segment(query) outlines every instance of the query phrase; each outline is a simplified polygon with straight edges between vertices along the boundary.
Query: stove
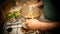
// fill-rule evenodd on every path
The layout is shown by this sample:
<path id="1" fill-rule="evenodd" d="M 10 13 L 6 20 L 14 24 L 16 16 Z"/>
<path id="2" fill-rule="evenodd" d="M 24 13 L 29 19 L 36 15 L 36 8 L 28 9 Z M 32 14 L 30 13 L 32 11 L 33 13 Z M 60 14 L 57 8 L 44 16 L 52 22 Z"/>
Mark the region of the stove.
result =
<path id="1" fill-rule="evenodd" d="M 3 30 L 4 28 L 4 34 L 39 34 L 39 31 L 38 30 L 34 31 L 32 30 L 28 30 L 25 24 L 25 22 L 23 18 L 20 18 L 17 22 L 11 23 L 7 21 L 4 25 Z"/>

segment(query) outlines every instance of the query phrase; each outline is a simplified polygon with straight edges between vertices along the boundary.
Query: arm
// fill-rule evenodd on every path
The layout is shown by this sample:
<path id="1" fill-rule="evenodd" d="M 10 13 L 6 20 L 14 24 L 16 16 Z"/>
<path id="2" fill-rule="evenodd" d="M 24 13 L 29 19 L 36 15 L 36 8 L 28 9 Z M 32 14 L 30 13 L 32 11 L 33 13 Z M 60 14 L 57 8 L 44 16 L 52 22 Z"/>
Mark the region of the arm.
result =
<path id="1" fill-rule="evenodd" d="M 37 29 L 42 30 L 50 30 L 57 27 L 58 25 L 58 23 L 54 22 L 56 23 L 50 22 L 40 22 L 38 27 L 40 27 Z"/>
<path id="2" fill-rule="evenodd" d="M 33 7 L 38 7 L 43 6 L 43 1 L 40 1 L 36 4 L 30 5 Z"/>
<path id="3" fill-rule="evenodd" d="M 42 6 L 43 6 L 43 1 L 38 1 L 40 2 L 36 4 L 37 7 Z"/>
<path id="4" fill-rule="evenodd" d="M 57 27 L 58 23 L 48 22 L 41 22 L 35 19 L 28 19 L 30 20 L 26 20 L 26 23 L 29 29 L 36 30 L 49 30 Z"/>

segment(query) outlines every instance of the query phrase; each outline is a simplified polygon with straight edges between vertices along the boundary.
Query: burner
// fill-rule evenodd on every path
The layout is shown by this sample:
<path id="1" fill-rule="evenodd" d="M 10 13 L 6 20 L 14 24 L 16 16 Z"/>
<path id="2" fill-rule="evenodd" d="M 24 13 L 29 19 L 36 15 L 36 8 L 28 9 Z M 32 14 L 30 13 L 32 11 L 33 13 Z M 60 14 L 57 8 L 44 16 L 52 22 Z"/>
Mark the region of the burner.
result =
<path id="1" fill-rule="evenodd" d="M 12 30 L 12 28 L 8 28 L 7 31 L 7 32 L 11 32 Z"/>

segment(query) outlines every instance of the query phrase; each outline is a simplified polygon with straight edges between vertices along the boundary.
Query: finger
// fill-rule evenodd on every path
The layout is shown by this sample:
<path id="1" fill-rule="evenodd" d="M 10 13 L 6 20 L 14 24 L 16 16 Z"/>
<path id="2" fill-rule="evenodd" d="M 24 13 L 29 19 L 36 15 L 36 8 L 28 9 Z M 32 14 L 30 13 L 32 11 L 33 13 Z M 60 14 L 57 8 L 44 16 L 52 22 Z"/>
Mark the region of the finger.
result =
<path id="1" fill-rule="evenodd" d="M 28 19 L 25 20 L 28 21 Z"/>
<path id="2" fill-rule="evenodd" d="M 27 18 L 25 23 L 27 24 L 29 20 Z"/>
<path id="3" fill-rule="evenodd" d="M 25 21 L 26 25 L 28 25 L 27 21 L 26 23 Z"/>

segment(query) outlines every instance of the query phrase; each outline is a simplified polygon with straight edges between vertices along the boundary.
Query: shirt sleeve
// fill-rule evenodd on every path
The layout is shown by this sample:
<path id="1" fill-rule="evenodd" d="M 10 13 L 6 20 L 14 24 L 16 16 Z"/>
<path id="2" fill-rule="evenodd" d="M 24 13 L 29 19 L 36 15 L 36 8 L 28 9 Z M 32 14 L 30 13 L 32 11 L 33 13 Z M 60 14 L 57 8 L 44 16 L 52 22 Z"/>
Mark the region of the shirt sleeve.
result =
<path id="1" fill-rule="evenodd" d="M 49 22 L 49 20 L 44 17 L 44 15 L 42 15 L 41 17 L 40 15 L 39 21 L 44 22 Z"/>

